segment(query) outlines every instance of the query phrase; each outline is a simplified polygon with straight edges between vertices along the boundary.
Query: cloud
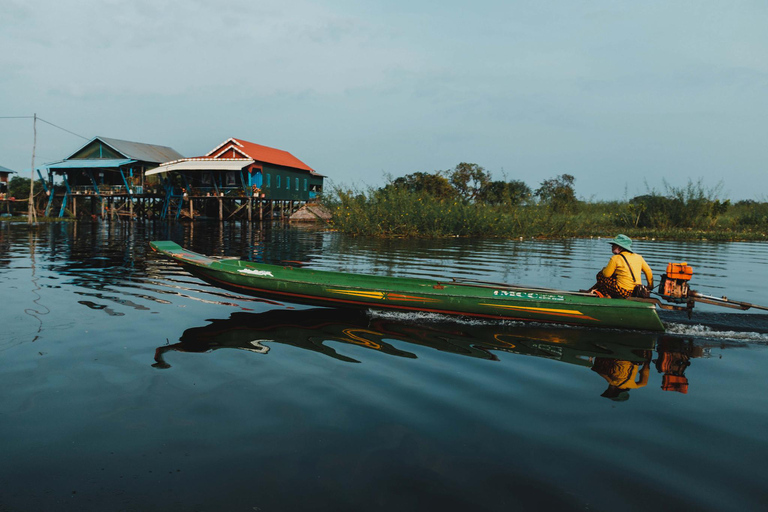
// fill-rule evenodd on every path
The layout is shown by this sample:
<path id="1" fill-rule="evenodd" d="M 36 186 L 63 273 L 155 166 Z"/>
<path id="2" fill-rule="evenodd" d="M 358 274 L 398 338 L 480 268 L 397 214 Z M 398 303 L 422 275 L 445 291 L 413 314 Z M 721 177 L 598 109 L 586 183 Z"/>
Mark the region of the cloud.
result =
<path id="1" fill-rule="evenodd" d="M 365 176 L 380 182 L 382 169 L 395 174 L 449 168 L 461 161 L 473 161 L 496 173 L 527 177 L 531 185 L 565 172 L 577 176 L 577 186 L 606 198 L 621 195 L 625 186 L 606 184 L 604 174 L 620 172 L 625 182 L 635 176 L 719 179 L 728 168 L 738 195 L 749 195 L 755 186 L 740 187 L 738 176 L 753 177 L 767 157 L 759 136 L 768 117 L 768 36 L 763 27 L 768 7 L 754 2 L 538 2 L 369 2 L 284 0 L 211 2 L 201 1 L 122 1 L 64 0 L 60 2 L 1 0 L 0 45 L 11 50 L 0 55 L 0 115 L 35 112 L 77 132 L 171 145 L 188 154 L 198 154 L 231 135 L 290 150 L 338 181 Z M 0 151 L 9 156 L 23 142 L 0 123 Z"/>

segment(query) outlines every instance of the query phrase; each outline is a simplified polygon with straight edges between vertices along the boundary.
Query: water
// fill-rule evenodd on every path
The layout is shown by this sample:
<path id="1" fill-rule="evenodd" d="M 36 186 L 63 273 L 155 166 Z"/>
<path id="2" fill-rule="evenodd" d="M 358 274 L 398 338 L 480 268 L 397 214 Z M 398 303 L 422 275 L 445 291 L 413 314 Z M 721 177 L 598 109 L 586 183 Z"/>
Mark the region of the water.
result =
<path id="1" fill-rule="evenodd" d="M 273 227 L 252 232 L 237 224 L 82 224 L 44 225 L 36 229 L 4 223 L 0 225 L 0 389 L 0 511 L 53 510 L 229 511 L 328 510 L 763 510 L 768 496 L 763 480 L 767 444 L 768 315 L 699 306 L 692 319 L 665 313 L 668 333 L 658 334 L 473 321 L 458 322 L 427 315 L 376 314 L 316 309 L 240 296 L 208 286 L 150 251 L 147 241 L 170 239 L 199 252 L 316 268 L 415 277 L 466 277 L 568 289 L 587 288 L 610 254 L 605 240 L 419 241 L 354 239 L 311 229 Z M 761 243 L 687 243 L 648 241 L 637 245 L 657 274 L 671 261 L 688 261 L 694 268 L 694 289 L 764 305 L 768 245 Z"/>

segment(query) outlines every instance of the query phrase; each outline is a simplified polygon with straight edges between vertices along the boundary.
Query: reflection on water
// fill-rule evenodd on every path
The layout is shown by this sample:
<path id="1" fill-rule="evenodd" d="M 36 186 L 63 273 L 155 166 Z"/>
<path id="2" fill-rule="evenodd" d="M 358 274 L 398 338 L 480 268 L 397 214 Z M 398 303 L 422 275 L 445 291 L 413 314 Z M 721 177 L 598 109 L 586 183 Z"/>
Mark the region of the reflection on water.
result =
<path id="1" fill-rule="evenodd" d="M 229 318 L 208 320 L 208 325 L 186 329 L 177 343 L 166 343 L 156 349 L 154 368 L 169 369 L 168 352 L 205 353 L 226 348 L 243 350 L 264 355 L 269 353 L 272 344 L 282 344 L 317 353 L 348 363 L 361 362 L 343 351 L 344 344 L 359 347 L 391 356 L 417 359 L 417 354 L 407 348 L 410 344 L 460 356 L 499 361 L 496 352 L 538 357 L 587 368 L 604 378 L 608 386 L 601 396 L 617 401 L 628 400 L 630 390 L 646 387 L 652 362 L 662 378 L 661 388 L 665 391 L 688 393 L 688 381 L 684 374 L 692 359 L 708 356 L 712 342 L 663 334 L 570 328 L 534 327 L 523 325 L 476 322 L 468 323 L 414 323 L 393 318 L 399 315 L 373 316 L 353 311 L 317 308 L 304 310 L 274 310 L 258 314 L 238 312 L 231 314 Z M 720 343 L 719 348 L 744 346 L 736 342 Z"/>
<path id="2" fill-rule="evenodd" d="M 144 222 L 47 224 L 33 228 L 0 222 L 0 368 L 1 510 L 610 510 L 760 510 L 768 499 L 762 476 L 768 447 L 765 368 L 768 364 L 768 316 L 701 308 L 691 319 L 665 314 L 666 335 L 457 320 L 424 315 L 368 314 L 316 309 L 247 297 L 212 287 L 150 251 L 148 241 L 169 239 L 202 253 L 333 270 L 420 277 L 466 277 L 566 289 L 586 288 L 609 255 L 604 240 L 382 240 L 349 238 L 336 233 L 271 225 L 251 230 L 241 224 Z M 656 273 L 676 259 L 693 264 L 695 288 L 759 304 L 768 304 L 766 281 L 767 244 L 637 242 Z"/>

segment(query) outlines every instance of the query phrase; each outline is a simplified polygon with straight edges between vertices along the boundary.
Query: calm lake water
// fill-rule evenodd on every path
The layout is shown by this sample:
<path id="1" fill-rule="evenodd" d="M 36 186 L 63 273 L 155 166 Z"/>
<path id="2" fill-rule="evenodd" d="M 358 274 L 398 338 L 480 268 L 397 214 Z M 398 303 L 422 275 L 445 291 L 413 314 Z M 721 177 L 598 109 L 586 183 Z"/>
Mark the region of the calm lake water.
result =
<path id="1" fill-rule="evenodd" d="M 251 231 L 238 224 L 53 224 L 34 227 L 0 222 L 0 511 L 79 510 L 181 511 L 388 510 L 765 510 L 768 499 L 765 464 L 768 446 L 768 315 L 702 306 L 690 320 L 679 314 L 662 315 L 669 332 L 658 334 L 490 322 L 460 322 L 432 316 L 358 313 L 257 300 L 213 288 L 151 252 L 147 241 L 170 239 L 198 252 L 323 269 L 403 276 L 462 277 L 577 290 L 588 287 L 611 254 L 605 240 L 369 240 L 310 229 L 273 226 Z M 708 294 L 768 305 L 768 244 L 638 241 L 637 246 L 658 276 L 670 261 L 686 261 L 694 267 L 694 288 Z"/>

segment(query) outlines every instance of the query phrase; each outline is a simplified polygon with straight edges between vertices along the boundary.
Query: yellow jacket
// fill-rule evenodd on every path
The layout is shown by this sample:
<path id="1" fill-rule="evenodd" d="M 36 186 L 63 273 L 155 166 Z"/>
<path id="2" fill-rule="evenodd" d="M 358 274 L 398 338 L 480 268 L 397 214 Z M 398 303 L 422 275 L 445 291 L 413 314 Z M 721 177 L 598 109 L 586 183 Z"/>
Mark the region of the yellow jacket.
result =
<path id="1" fill-rule="evenodd" d="M 621 389 L 636 389 L 647 385 L 649 378 L 649 366 L 645 363 L 641 368 L 640 365 L 629 361 L 617 360 L 614 363 L 609 374 L 600 374 L 607 381 L 609 385 L 617 387 Z"/>
<path id="2" fill-rule="evenodd" d="M 627 251 L 623 251 L 618 255 L 613 255 L 608 263 L 601 273 L 606 277 L 616 276 L 618 286 L 631 291 L 638 284 L 642 284 L 640 276 L 641 272 L 645 274 L 649 289 L 653 287 L 653 276 L 650 268 L 642 256 Z M 633 280 L 627 262 L 631 265 L 636 281 Z M 622 255 L 627 259 L 626 263 Z"/>

